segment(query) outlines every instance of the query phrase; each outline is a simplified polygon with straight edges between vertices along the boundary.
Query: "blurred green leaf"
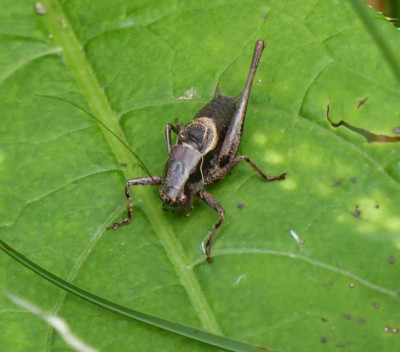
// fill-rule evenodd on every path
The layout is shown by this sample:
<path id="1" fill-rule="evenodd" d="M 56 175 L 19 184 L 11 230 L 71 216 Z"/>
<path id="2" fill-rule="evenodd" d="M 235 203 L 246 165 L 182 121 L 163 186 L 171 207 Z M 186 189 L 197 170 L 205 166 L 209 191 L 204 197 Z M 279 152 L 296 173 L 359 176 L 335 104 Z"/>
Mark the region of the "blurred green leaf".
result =
<path id="1" fill-rule="evenodd" d="M 112 312 L 150 325 L 188 338 L 230 351 L 247 352 L 259 351 L 262 346 L 255 346 L 233 340 L 223 336 L 213 334 L 188 326 L 133 310 L 102 298 L 80 288 L 68 282 L 39 266 L 11 247 L 0 239 L 0 249 L 18 262 L 50 282 L 58 286 L 67 292 L 75 295 L 80 298 L 106 309 Z M 68 327 L 65 322 L 61 322 L 59 317 L 44 312 L 38 307 L 8 292 L 4 292 L 6 296 L 17 305 L 22 307 L 43 319 L 63 336 L 64 340 L 69 340 L 68 335 Z M 61 323 L 59 323 L 51 318 L 53 317 Z M 83 347 L 82 351 L 87 351 Z"/>
<path id="2" fill-rule="evenodd" d="M 376 44 L 347 1 L 185 1 L 114 1 L 42 1 L 47 14 L 36 15 L 31 1 L 3 1 L 0 16 L 0 121 L 0 237 L 32 260 L 57 275 L 104 298 L 133 309 L 243 341 L 282 351 L 315 351 L 342 347 L 354 351 L 372 350 L 393 351 L 399 349 L 399 335 L 390 331 L 400 327 L 399 291 L 400 204 L 398 200 L 400 176 L 399 144 L 366 143 L 363 137 L 342 127 L 334 129 L 325 118 L 325 108 L 330 100 L 332 121 L 344 121 L 377 134 L 394 135 L 393 128 L 400 126 L 400 85 Z M 240 153 L 248 155 L 270 175 L 289 172 L 285 182 L 264 184 L 247 165 L 239 165 L 229 177 L 208 189 L 226 209 L 226 218 L 213 249 L 214 264 L 206 264 L 200 245 L 216 221 L 217 213 L 198 201 L 190 218 L 162 212 L 155 188 L 138 187 L 133 190 L 135 198 L 134 221 L 118 231 L 105 231 L 106 226 L 125 215 L 124 183 L 127 178 L 145 175 L 134 158 L 112 137 L 82 112 L 62 102 L 36 97 L 40 94 L 63 96 L 89 109 L 117 133 L 122 133 L 155 176 L 161 174 L 167 158 L 163 126 L 177 118 L 187 123 L 200 107 L 210 99 L 219 80 L 223 94 L 235 96 L 243 89 L 255 40 L 262 38 L 267 42 L 251 96 Z M 68 320 L 74 332 L 92 346 L 105 351 L 210 350 L 200 344 L 118 316 L 68 295 L 15 263 L 5 255 L 0 255 L 0 287 Z M 42 322 L 1 297 L 0 343 L 13 351 L 26 351 L 68 349 L 63 340 Z M 391 48 L 400 47 L 400 32 L 371 10 L 367 11 Z M 306 242 L 301 246 L 289 230 Z M 368 97 L 364 105 L 357 109 L 358 101 Z M 194 99 L 181 99 L 194 91 Z"/>

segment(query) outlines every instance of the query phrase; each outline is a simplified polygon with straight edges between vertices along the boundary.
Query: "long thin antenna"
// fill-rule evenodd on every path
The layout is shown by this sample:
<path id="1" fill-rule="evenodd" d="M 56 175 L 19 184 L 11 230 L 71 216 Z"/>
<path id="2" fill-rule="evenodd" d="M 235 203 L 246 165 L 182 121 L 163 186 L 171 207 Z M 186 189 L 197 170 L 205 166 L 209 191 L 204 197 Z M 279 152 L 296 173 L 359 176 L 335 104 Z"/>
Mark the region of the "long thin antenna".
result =
<path id="1" fill-rule="evenodd" d="M 116 138 L 132 155 L 136 158 L 140 165 L 153 181 L 154 181 L 152 176 L 150 172 L 138 155 L 113 131 L 106 125 L 90 112 L 73 102 L 63 98 L 55 96 L 45 95 L 38 94 L 37 96 L 41 97 L 50 98 L 62 101 L 68 103 L 73 106 L 79 109 L 87 114 L 91 117 L 104 128 Z"/>

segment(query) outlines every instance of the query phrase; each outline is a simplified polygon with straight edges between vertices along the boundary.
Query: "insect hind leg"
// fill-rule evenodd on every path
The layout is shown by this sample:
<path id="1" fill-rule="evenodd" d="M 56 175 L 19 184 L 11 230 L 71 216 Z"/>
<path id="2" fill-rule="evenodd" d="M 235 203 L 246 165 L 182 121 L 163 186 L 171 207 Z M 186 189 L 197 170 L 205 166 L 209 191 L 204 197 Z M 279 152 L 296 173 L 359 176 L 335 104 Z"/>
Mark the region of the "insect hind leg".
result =
<path id="1" fill-rule="evenodd" d="M 262 171 L 249 157 L 242 155 L 241 156 L 237 156 L 223 167 L 214 171 L 211 175 L 210 179 L 211 183 L 213 183 L 220 179 L 224 178 L 226 176 L 231 173 L 232 169 L 242 161 L 246 161 L 266 182 L 270 182 L 282 180 L 286 178 L 287 173 L 283 173 L 277 176 L 269 176 Z"/>

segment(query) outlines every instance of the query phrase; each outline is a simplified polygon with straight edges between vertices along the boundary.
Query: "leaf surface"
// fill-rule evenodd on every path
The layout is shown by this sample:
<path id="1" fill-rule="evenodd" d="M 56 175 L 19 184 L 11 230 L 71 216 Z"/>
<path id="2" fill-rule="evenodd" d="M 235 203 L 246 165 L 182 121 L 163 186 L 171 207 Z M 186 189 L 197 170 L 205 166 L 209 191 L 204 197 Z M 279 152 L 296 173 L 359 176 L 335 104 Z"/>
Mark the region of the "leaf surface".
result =
<path id="1" fill-rule="evenodd" d="M 366 143 L 363 137 L 343 127 L 333 128 L 326 119 L 325 107 L 330 102 L 332 121 L 343 121 L 378 134 L 392 135 L 400 120 L 400 85 L 382 54 L 351 7 L 344 1 L 185 1 L 118 1 L 112 2 L 42 1 L 47 14 L 37 15 L 30 1 L 3 1 L 0 23 L 0 68 L 0 166 L 0 237 L 49 271 L 93 293 L 136 310 L 279 351 L 314 351 L 343 347 L 353 351 L 371 350 L 394 351 L 400 347 L 399 335 L 389 331 L 400 328 L 399 302 L 400 148 L 398 143 Z M 124 180 L 145 175 L 135 159 L 109 134 L 85 114 L 69 105 L 36 96 L 42 94 L 61 96 L 82 105 L 128 141 L 154 175 L 161 175 L 167 158 L 163 126 L 177 118 L 185 124 L 212 96 L 218 81 L 223 94 L 235 96 L 241 92 L 249 67 L 255 40 L 264 39 L 267 43 L 251 95 L 240 153 L 248 156 L 270 175 L 288 172 L 287 181 L 266 184 L 246 165 L 239 165 L 229 177 L 207 189 L 226 209 L 226 218 L 213 248 L 214 263 L 206 264 L 200 245 L 218 218 L 216 212 L 198 201 L 190 217 L 164 213 L 154 187 L 134 187 L 134 221 L 117 231 L 105 231 L 108 225 L 125 216 Z M 91 345 L 103 351 L 210 350 L 201 344 L 120 317 L 66 294 L 1 254 L 0 287 L 30 301 L 42 309 L 64 317 L 75 333 Z M 62 339 L 40 320 L 20 309 L 1 296 L 0 342 L 15 351 L 68 349 Z M 369 14 L 391 47 L 400 47 L 400 32 L 371 10 Z M 359 101 L 368 97 L 364 104 L 357 109 Z"/>

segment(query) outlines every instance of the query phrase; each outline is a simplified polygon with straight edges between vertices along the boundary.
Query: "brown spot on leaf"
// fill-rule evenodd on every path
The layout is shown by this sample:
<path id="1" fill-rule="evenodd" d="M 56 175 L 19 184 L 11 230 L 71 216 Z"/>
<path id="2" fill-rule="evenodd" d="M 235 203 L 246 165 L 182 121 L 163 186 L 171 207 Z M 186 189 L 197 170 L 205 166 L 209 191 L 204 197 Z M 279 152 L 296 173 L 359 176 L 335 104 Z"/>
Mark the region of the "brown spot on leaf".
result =
<path id="1" fill-rule="evenodd" d="M 363 324 L 367 323 L 366 322 L 366 319 L 361 317 L 357 319 L 358 323 Z"/>
<path id="2" fill-rule="evenodd" d="M 361 211 L 359 209 L 359 205 L 357 205 L 356 204 L 355 209 L 351 214 L 356 218 L 359 218 L 361 214 Z"/>
<path id="3" fill-rule="evenodd" d="M 336 180 L 332 185 L 332 187 L 337 187 L 342 185 L 343 179 L 338 179 L 340 180 Z"/>
<path id="4" fill-rule="evenodd" d="M 369 98 L 369 96 L 365 97 L 365 98 L 358 101 L 357 108 L 358 109 L 363 105 L 364 105 Z"/>
<path id="5" fill-rule="evenodd" d="M 398 136 L 389 136 L 377 134 L 372 133 L 367 130 L 362 128 L 356 127 L 350 124 L 343 120 L 341 120 L 337 123 L 334 123 L 329 117 L 329 107 L 330 105 L 328 103 L 326 111 L 326 115 L 327 119 L 331 125 L 331 126 L 336 128 L 342 126 L 343 126 L 352 131 L 362 136 L 366 139 L 367 143 L 379 142 L 380 143 L 395 143 L 400 141 L 400 137 Z"/>

